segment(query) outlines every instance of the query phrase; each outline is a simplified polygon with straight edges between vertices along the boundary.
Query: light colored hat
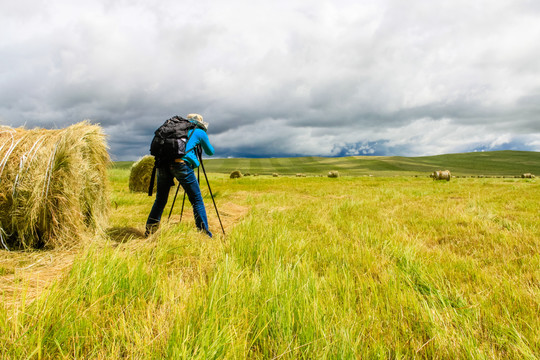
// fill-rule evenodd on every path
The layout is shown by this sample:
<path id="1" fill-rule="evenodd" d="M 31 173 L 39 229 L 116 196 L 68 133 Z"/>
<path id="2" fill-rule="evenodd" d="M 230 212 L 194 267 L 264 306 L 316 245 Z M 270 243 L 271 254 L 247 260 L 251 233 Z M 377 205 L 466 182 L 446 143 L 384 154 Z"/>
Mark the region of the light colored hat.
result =
<path id="1" fill-rule="evenodd" d="M 208 123 L 204 122 L 203 119 L 202 115 L 194 113 L 190 114 L 188 114 L 186 118 L 191 121 L 193 121 L 195 122 L 206 130 L 208 129 Z"/>

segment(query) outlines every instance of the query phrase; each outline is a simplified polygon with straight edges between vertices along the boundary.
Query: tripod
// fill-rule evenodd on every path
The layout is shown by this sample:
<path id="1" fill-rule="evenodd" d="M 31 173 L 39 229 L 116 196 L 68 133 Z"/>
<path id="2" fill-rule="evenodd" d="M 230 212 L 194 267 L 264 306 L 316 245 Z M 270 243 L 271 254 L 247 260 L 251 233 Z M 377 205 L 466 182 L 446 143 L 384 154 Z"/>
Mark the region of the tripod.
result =
<path id="1" fill-rule="evenodd" d="M 200 166 L 198 169 L 197 178 L 200 187 L 200 167 L 202 168 L 213 203 L 223 234 L 225 235 L 225 232 L 214 197 L 211 189 L 202 158 L 202 149 L 199 144 L 194 150 L 198 159 L 200 163 Z M 169 220 L 172 214 L 172 213 L 178 193 L 179 189 L 181 185 L 179 183 L 176 190 L 169 214 L 168 219 Z M 181 211 L 180 216 L 180 221 L 181 223 L 183 213 L 186 195 L 186 192 L 184 191 Z"/>

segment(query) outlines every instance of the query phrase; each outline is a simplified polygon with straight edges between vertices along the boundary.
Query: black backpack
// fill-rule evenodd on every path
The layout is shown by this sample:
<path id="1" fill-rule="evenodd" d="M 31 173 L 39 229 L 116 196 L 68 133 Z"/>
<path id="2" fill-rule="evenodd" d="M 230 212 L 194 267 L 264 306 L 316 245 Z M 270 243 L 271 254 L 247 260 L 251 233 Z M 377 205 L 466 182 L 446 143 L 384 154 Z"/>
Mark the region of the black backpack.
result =
<path id="1" fill-rule="evenodd" d="M 193 132 L 188 137 L 188 132 L 196 128 L 195 124 L 188 120 L 178 116 L 175 116 L 167 120 L 156 131 L 150 147 L 150 154 L 154 156 L 155 162 L 150 181 L 148 193 L 151 197 L 153 188 L 156 170 L 156 168 L 172 162 L 176 159 L 185 156 L 187 152 L 191 151 L 192 149 L 186 152 L 186 146 Z"/>
<path id="2" fill-rule="evenodd" d="M 154 156 L 158 166 L 174 161 L 175 159 L 183 157 L 186 153 L 186 145 L 189 140 L 188 132 L 196 127 L 196 125 L 188 120 L 185 119 L 178 116 L 175 116 L 167 120 L 156 131 L 150 147 L 150 154 Z"/>

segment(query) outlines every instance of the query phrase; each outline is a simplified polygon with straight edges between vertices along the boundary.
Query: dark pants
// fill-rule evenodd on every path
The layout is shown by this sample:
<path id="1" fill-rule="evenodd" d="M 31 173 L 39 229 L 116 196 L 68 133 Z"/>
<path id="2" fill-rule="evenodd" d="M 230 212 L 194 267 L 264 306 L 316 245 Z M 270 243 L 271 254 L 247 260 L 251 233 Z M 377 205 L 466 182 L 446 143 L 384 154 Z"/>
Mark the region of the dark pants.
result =
<path id="1" fill-rule="evenodd" d="M 146 223 L 146 234 L 148 235 L 153 232 L 158 228 L 162 214 L 167 202 L 170 189 L 173 182 L 173 176 L 177 179 L 185 191 L 191 204 L 192 204 L 195 221 L 197 228 L 212 237 L 212 233 L 209 231 L 207 218 L 204 204 L 199 185 L 193 170 L 190 166 L 184 163 L 175 163 L 168 166 L 157 169 L 157 185 L 156 198 Z"/>

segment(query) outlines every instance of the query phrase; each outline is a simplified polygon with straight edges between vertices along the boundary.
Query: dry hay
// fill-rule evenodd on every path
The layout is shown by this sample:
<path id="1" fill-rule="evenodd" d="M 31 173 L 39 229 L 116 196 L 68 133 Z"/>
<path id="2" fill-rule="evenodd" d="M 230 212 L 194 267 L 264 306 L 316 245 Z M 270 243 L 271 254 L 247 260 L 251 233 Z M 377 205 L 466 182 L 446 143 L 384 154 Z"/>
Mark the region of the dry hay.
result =
<path id="1" fill-rule="evenodd" d="M 232 171 L 230 175 L 230 178 L 233 179 L 241 178 L 243 176 L 242 173 L 238 170 L 234 170 L 236 171 Z"/>
<path id="2" fill-rule="evenodd" d="M 298 173 L 297 172 L 296 177 L 306 177 L 306 175 L 302 173 Z"/>
<path id="3" fill-rule="evenodd" d="M 521 178 L 535 178 L 535 175 L 534 175 L 530 173 L 525 173 L 521 175 Z"/>
<path id="4" fill-rule="evenodd" d="M 276 173 L 273 173 L 272 175 L 273 177 L 277 177 L 280 176 Z"/>
<path id="5" fill-rule="evenodd" d="M 108 210 L 108 194 L 107 169 L 110 162 L 104 134 L 100 126 L 85 121 L 63 129 L 53 130 L 0 127 L 0 232 L 3 248 L 26 248 L 68 246 L 78 243 L 84 236 L 103 231 Z"/>
<path id="6" fill-rule="evenodd" d="M 129 180 L 129 190 L 132 192 L 148 192 L 150 181 L 151 176 L 155 161 L 153 156 L 149 155 L 146 155 L 133 164 L 131 168 Z M 156 190 L 157 182 L 154 183 L 153 192 L 157 191 Z"/>
<path id="7" fill-rule="evenodd" d="M 56 249 L 48 251 L 11 251 L 11 252 L 0 250 L 0 292 L 3 296 L 3 302 L 4 308 L 12 311 L 15 307 L 23 302 L 27 303 L 32 301 L 42 293 L 42 291 L 60 279 L 71 267 L 73 262 L 79 251 L 78 247 L 70 249 Z"/>
<path id="8" fill-rule="evenodd" d="M 433 178 L 433 180 L 443 180 L 450 181 L 451 177 L 451 174 L 449 170 L 443 170 L 445 171 L 440 170 L 436 171 L 435 171 L 429 176 Z"/>
<path id="9" fill-rule="evenodd" d="M 330 178 L 338 178 L 339 176 L 339 172 L 337 171 L 329 171 L 327 175 Z"/>

